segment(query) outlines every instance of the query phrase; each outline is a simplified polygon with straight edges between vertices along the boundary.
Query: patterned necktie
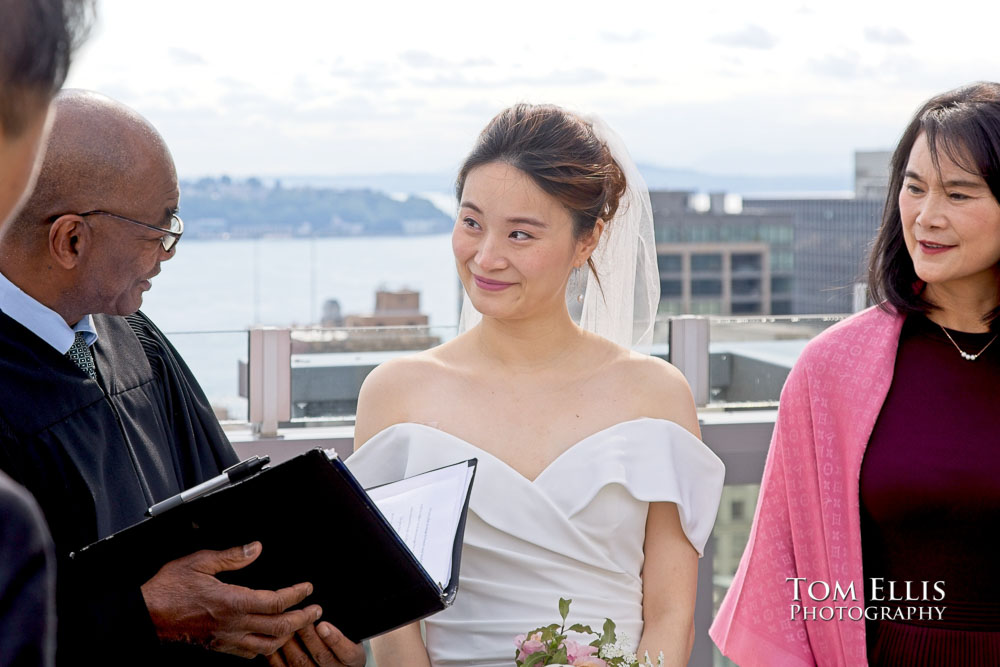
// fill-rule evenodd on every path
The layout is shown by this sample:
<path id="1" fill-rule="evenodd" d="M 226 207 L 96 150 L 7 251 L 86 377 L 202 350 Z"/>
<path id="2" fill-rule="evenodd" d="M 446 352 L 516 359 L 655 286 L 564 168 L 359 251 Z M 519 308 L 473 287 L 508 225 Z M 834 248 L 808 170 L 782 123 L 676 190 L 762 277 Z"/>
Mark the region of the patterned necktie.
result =
<path id="1" fill-rule="evenodd" d="M 92 379 L 96 379 L 95 364 L 89 348 L 82 332 L 76 332 L 73 344 L 65 355 L 71 360 Z"/>

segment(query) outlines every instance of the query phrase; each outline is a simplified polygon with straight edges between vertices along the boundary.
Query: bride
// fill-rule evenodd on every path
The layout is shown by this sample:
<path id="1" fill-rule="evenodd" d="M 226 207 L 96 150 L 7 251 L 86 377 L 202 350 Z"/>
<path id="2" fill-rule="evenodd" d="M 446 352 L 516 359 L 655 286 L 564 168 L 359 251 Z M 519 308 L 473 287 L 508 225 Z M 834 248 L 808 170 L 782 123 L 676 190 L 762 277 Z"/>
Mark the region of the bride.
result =
<path id="1" fill-rule="evenodd" d="M 453 607 L 426 620 L 426 644 L 416 622 L 372 641 L 379 665 L 513 665 L 516 634 L 557 621 L 559 597 L 573 598 L 569 621 L 600 627 L 607 616 L 632 638 L 632 648 L 655 657 L 662 650 L 669 665 L 686 665 L 692 644 L 697 562 L 714 522 L 723 480 L 722 462 L 702 443 L 693 398 L 683 375 L 666 362 L 628 348 L 649 345 L 659 290 L 648 193 L 625 150 L 606 128 L 557 107 L 520 104 L 498 114 L 483 131 L 456 179 L 459 209 L 452 239 L 457 268 L 466 294 L 461 335 L 439 347 L 382 364 L 369 375 L 360 392 L 351 469 L 366 486 L 474 457 L 480 460 L 466 528 L 459 594 Z M 582 311 L 577 325 L 569 309 Z"/>

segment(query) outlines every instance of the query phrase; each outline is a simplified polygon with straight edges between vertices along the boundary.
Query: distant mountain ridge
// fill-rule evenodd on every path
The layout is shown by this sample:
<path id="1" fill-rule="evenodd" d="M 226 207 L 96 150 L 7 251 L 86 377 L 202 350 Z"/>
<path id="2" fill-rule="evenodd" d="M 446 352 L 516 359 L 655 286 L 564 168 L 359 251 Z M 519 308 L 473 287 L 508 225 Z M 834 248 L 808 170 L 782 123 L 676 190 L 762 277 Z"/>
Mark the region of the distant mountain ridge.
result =
<path id="1" fill-rule="evenodd" d="M 803 192 L 840 192 L 854 189 L 853 174 L 789 174 L 767 175 L 729 174 L 715 174 L 686 169 L 669 168 L 640 164 L 639 169 L 650 190 L 692 190 L 705 193 L 714 192 L 723 192 L 747 196 L 765 193 L 784 192 L 788 193 Z"/>
<path id="2" fill-rule="evenodd" d="M 326 176 L 290 176 L 237 179 L 226 176 L 182 181 L 182 215 L 188 223 L 188 236 L 206 238 L 230 238 L 272 236 L 327 236 L 394 235 L 445 233 L 451 230 L 454 219 L 454 175 L 443 172 L 417 173 L 355 174 Z M 742 195 L 814 196 L 818 193 L 842 194 L 853 189 L 853 179 L 841 174 L 811 174 L 759 176 L 735 174 L 710 174 L 694 170 L 638 165 L 650 190 L 682 190 L 705 193 L 720 192 Z"/>
<path id="3" fill-rule="evenodd" d="M 853 190 L 853 175 L 848 173 L 756 175 L 744 174 L 717 174 L 688 169 L 663 167 L 640 163 L 639 169 L 651 190 L 691 190 L 704 193 L 720 191 L 747 196 L 775 192 L 840 192 Z M 280 180 L 285 186 L 304 186 L 334 188 L 369 188 L 391 193 L 411 193 L 432 192 L 454 194 L 455 173 L 453 172 L 351 174 L 322 176 L 314 175 L 284 175 L 267 177 L 268 181 Z"/>
<path id="4" fill-rule="evenodd" d="M 449 232 L 454 220 L 426 198 L 411 195 L 398 197 L 370 188 L 337 189 L 312 186 L 287 186 L 279 180 L 267 185 L 260 179 L 252 177 L 241 181 L 223 176 L 181 182 L 181 213 L 187 222 L 187 233 L 194 238 L 253 238 L 265 236 L 335 236 L 424 234 Z"/>

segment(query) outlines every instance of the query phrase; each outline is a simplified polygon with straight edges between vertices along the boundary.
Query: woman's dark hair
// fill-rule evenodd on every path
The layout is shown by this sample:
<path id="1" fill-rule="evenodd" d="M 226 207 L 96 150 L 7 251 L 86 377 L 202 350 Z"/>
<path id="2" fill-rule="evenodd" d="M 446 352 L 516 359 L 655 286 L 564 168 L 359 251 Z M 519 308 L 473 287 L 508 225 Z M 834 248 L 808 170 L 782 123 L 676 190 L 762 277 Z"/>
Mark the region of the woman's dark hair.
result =
<path id="1" fill-rule="evenodd" d="M 93 0 L 0 0 L 0 100 L 0 126 L 6 137 L 18 137 L 32 115 L 49 102 L 65 81 L 73 52 L 86 37 L 93 17 Z"/>
<path id="2" fill-rule="evenodd" d="M 557 199 L 571 213 L 576 239 L 583 238 L 592 232 L 598 219 L 609 223 L 617 211 L 620 200 L 626 189 L 625 175 L 606 144 L 597 137 L 591 124 L 562 108 L 552 105 L 517 104 L 502 111 L 492 119 L 479 136 L 475 146 L 460 169 L 456 184 L 456 193 L 460 202 L 466 180 L 470 172 L 477 167 L 496 162 L 506 163 L 525 173 L 544 191 Z M 595 266 L 588 260 L 591 270 Z"/>
<path id="3" fill-rule="evenodd" d="M 873 298 L 884 307 L 891 306 L 901 313 L 925 313 L 935 307 L 924 296 L 904 239 L 899 204 L 899 198 L 910 153 L 917 138 L 924 133 L 934 165 L 939 165 L 941 151 L 953 162 L 970 173 L 983 177 L 995 200 L 1000 201 L 1000 83 L 980 82 L 941 94 L 929 100 L 919 109 L 902 135 L 891 160 L 889 186 L 881 226 L 875 241 L 869 261 L 869 288 Z M 1000 305 L 985 316 L 984 320 L 996 331 L 1000 312 Z"/>

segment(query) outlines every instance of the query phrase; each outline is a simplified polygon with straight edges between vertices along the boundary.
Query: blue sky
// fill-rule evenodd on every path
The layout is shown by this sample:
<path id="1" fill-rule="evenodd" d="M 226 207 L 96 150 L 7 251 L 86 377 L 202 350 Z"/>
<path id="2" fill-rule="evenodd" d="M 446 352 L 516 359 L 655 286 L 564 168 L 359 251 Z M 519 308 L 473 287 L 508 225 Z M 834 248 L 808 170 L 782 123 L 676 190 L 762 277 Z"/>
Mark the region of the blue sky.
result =
<path id="1" fill-rule="evenodd" d="M 618 130 L 639 162 L 718 173 L 778 174 L 850 172 L 853 150 L 891 148 L 913 110 L 928 96 L 972 80 L 999 78 L 995 45 L 996 7 L 993 16 L 896 0 L 836 3 L 707 1 L 685 5 L 663 2 L 425 2 L 421 3 L 225 0 L 101 0 L 96 31 L 77 59 L 67 85 L 98 90 L 130 104 L 153 121 L 168 140 L 182 176 L 433 172 L 454 170 L 479 131 L 496 111 L 516 101 L 550 102 L 601 115 Z"/>

